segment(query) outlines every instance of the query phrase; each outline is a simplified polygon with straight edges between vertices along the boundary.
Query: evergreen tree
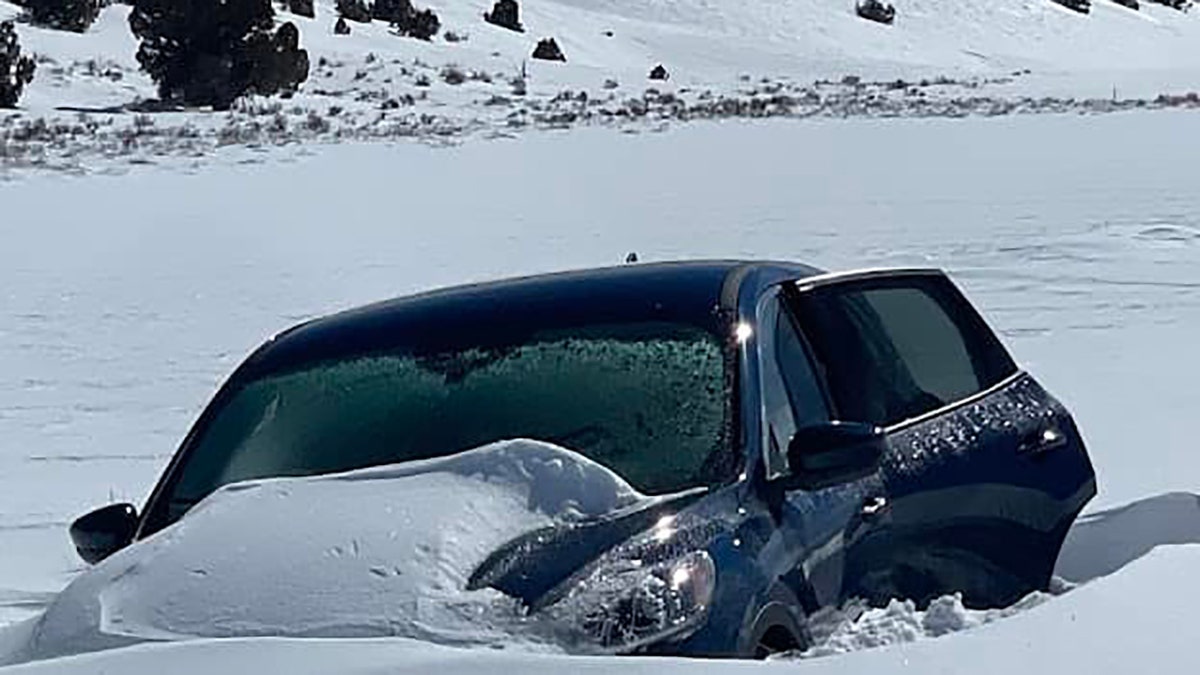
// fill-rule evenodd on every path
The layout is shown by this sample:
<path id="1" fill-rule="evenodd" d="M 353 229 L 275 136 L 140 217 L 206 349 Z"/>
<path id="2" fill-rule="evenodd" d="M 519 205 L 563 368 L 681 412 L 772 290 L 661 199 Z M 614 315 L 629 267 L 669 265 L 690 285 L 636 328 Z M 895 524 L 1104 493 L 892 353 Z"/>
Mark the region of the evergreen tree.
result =
<path id="1" fill-rule="evenodd" d="M 370 9 L 371 19 L 380 20 L 390 22 L 402 16 L 407 13 L 411 13 L 415 11 L 409 0 L 375 0 Z"/>
<path id="2" fill-rule="evenodd" d="M 12 108 L 16 106 L 25 86 L 32 81 L 36 66 L 35 62 L 27 56 L 22 56 L 14 24 L 12 21 L 0 22 L 0 108 Z"/>
<path id="3" fill-rule="evenodd" d="M 566 57 L 554 38 L 546 38 L 539 41 L 532 54 L 532 58 L 541 60 L 566 61 Z"/>
<path id="4" fill-rule="evenodd" d="M 374 19 L 390 22 L 397 32 L 404 36 L 412 37 L 428 41 L 440 30 L 440 21 L 434 12 L 430 9 L 416 10 L 410 0 L 376 0 L 371 12 Z"/>
<path id="5" fill-rule="evenodd" d="M 494 5 L 491 11 L 484 14 L 484 18 L 486 22 L 518 32 L 524 32 L 524 29 L 519 19 L 519 6 L 516 0 L 497 0 Z"/>
<path id="6" fill-rule="evenodd" d="M 158 85 L 160 98 L 165 101 L 193 105 L 211 105 L 217 109 L 226 109 L 241 95 L 251 93 L 266 95 L 293 91 L 307 78 L 309 66 L 307 52 L 299 48 L 299 32 L 293 24 L 286 23 L 273 33 L 274 15 L 270 0 L 136 0 L 129 21 L 134 34 L 141 39 L 136 60 Z"/>
<path id="7" fill-rule="evenodd" d="M 340 17 L 350 21 L 361 23 L 367 23 L 371 21 L 372 17 L 372 11 L 363 0 L 337 0 L 336 7 Z"/>
<path id="8" fill-rule="evenodd" d="M 98 16 L 101 7 L 100 0 L 27 0 L 24 4 L 30 20 L 33 24 L 55 29 L 82 33 L 88 29 Z"/>
<path id="9" fill-rule="evenodd" d="M 283 0 L 283 6 L 291 13 L 309 18 L 315 18 L 315 10 L 313 0 Z"/>
<path id="10" fill-rule="evenodd" d="M 429 41 L 435 36 L 440 29 L 440 20 L 430 8 L 419 11 L 415 10 L 392 21 L 392 25 L 401 35 Z"/>

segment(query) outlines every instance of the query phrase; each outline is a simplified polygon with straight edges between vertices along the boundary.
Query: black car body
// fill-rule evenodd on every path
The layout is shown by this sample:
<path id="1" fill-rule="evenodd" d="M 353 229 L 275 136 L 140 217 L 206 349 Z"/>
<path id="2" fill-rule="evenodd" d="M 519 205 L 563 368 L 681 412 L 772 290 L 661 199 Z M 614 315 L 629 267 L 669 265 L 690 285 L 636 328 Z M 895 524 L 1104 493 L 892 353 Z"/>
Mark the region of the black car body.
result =
<path id="1" fill-rule="evenodd" d="M 858 599 L 873 603 L 961 592 L 968 606 L 1002 606 L 1048 583 L 1067 528 L 1095 491 L 1094 472 L 1068 411 L 1015 363 L 984 321 L 943 273 L 936 270 L 886 270 L 832 274 L 794 263 L 715 261 L 649 264 L 539 276 L 442 290 L 373 305 L 305 323 L 270 340 L 236 370 L 193 427 L 139 516 L 130 505 L 111 506 L 79 519 L 71 529 L 81 555 L 92 562 L 168 526 L 221 484 L 263 476 L 306 475 L 440 456 L 516 435 L 549 440 L 606 465 L 643 492 L 664 496 L 645 509 L 528 533 L 491 554 L 473 573 L 470 587 L 492 587 L 520 599 L 532 614 L 565 617 L 579 643 L 600 651 L 749 656 L 810 645 L 809 618 Z M 356 438 L 359 450 L 327 456 L 328 438 Z M 607 600 L 578 607 L 581 587 L 608 589 Z"/>

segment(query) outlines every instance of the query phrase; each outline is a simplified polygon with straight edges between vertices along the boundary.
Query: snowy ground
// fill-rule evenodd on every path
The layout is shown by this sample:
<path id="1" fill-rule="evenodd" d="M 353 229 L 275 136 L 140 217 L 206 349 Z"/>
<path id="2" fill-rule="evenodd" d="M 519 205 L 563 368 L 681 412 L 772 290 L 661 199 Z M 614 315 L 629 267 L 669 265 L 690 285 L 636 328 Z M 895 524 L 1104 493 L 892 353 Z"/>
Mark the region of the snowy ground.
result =
<path id="1" fill-rule="evenodd" d="M 154 674 L 166 670 L 180 674 L 246 671 L 266 667 L 288 673 L 408 674 L 436 672 L 457 675 L 517 672 L 535 675 L 567 672 L 741 675 L 746 673 L 815 674 L 970 672 L 982 675 L 1077 672 L 1115 674 L 1134 672 L 1193 673 L 1195 632 L 1190 628 L 1199 596 L 1195 584 L 1155 598 L 1153 609 L 1146 607 L 1145 590 L 1192 575 L 1200 559 L 1200 548 L 1194 546 L 1174 551 L 1151 554 L 1106 583 L 1085 587 L 1013 619 L 945 639 L 908 643 L 889 649 L 861 651 L 835 658 L 761 663 L 730 661 L 701 662 L 677 659 L 567 657 L 453 649 L 405 640 L 346 640 L 242 639 L 139 646 L 113 653 L 69 658 L 64 661 L 11 668 L 10 673 L 81 673 L 118 672 L 129 675 Z"/>
<path id="2" fill-rule="evenodd" d="M 1101 488 L 1093 513 L 1136 501 L 1132 507 L 1087 518 L 1076 528 L 1059 572 L 1069 581 L 1089 583 L 1058 598 L 1033 598 L 1015 618 L 962 612 L 949 598 L 932 618 L 898 607 L 869 614 L 831 650 L 902 642 L 987 623 L 965 635 L 888 650 L 777 666 L 836 670 L 908 663 L 914 669 L 982 654 L 987 668 L 1042 666 L 1082 657 L 1115 674 L 1156 653 L 1162 671 L 1187 668 L 1179 626 L 1196 601 L 1195 547 L 1167 545 L 1200 543 L 1200 510 L 1192 493 L 1200 492 L 1200 472 L 1186 420 L 1200 405 L 1193 337 L 1200 326 L 1200 196 L 1188 168 L 1197 156 L 1200 118 L 1184 111 L 1083 116 L 1053 115 L 998 119 L 706 122 L 657 133 L 615 134 L 603 129 L 538 134 L 523 139 L 438 148 L 409 143 L 312 147 L 285 157 L 226 148 L 215 163 L 179 172 L 139 167 L 122 176 L 28 175 L 0 187 L 7 217 L 0 221 L 2 313 L 0 350 L 0 621 L 25 617 L 80 569 L 63 532 L 69 518 L 115 497 L 140 501 L 206 398 L 241 357 L 265 336 L 313 314 L 433 286 L 528 272 L 613 263 L 634 249 L 646 260 L 709 256 L 789 257 L 831 267 L 931 264 L 948 267 L 1023 362 L 1075 410 L 1096 462 Z M 491 656 L 395 643 L 371 643 L 350 666 L 489 668 Z M 303 641 L 174 647 L 198 665 L 227 663 L 252 648 L 313 670 L 359 645 L 331 645 L 318 657 Z M 155 663 L 162 648 L 138 648 L 123 656 L 123 673 Z M 515 660 L 522 669 L 558 669 L 560 662 Z M 86 657 L 74 663 L 84 671 L 101 667 Z M 604 670 L 606 661 L 582 661 L 579 666 Z"/>
<path id="3" fill-rule="evenodd" d="M 1104 0 L 1085 18 L 1044 0 L 907 0 L 891 29 L 857 20 L 847 4 L 825 0 L 588 0 L 523 1 L 524 36 L 482 24 L 486 0 L 428 2 L 465 41 L 427 44 L 391 36 L 383 23 L 332 36 L 332 3 L 319 0 L 317 20 L 296 18 L 313 61 L 312 78 L 291 101 L 251 100 L 228 114 L 93 112 L 153 97 L 153 84 L 137 70 L 124 7 L 114 6 L 82 37 L 18 25 L 24 49 L 39 56 L 39 72 L 17 112 L 0 112 L 0 625 L 30 616 L 82 569 L 64 534 L 73 516 L 118 498 L 140 503 L 201 407 L 225 375 L 263 338 L 302 319 L 380 298 L 458 282 L 617 262 L 633 249 L 645 260 L 735 256 L 797 259 L 828 268 L 914 264 L 948 267 L 1020 360 L 1075 411 L 1099 471 L 1100 494 L 1073 531 L 1059 564 L 1060 596 L 1036 595 L 1005 611 L 972 613 L 946 597 L 925 613 L 899 603 L 838 627 L 820 654 L 857 653 L 768 664 L 712 664 L 712 669 L 1033 671 L 1190 671 L 1200 526 L 1200 463 L 1188 421 L 1200 406 L 1200 362 L 1194 343 L 1200 328 L 1200 114 L 1200 16 L 1146 3 L 1138 13 Z M 614 670 L 609 660 L 478 653 L 402 641 L 260 640 L 144 647 L 42 667 L 74 672 L 244 669 L 251 654 L 300 672 L 388 672 Z M 527 62 L 535 40 L 554 35 L 569 63 Z M 616 669 L 695 670 L 693 663 L 621 660 Z M 672 72 L 669 83 L 649 83 L 645 74 L 659 62 Z M 0 0 L 0 20 L 19 10 Z M 528 92 L 514 91 L 524 66 Z"/>

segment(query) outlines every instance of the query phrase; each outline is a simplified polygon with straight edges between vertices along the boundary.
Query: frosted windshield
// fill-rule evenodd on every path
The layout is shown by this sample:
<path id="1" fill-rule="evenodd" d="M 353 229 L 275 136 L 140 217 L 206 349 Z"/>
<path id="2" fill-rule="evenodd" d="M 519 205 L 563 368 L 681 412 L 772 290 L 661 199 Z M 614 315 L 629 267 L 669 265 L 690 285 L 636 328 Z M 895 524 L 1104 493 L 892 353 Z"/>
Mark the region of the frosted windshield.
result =
<path id="1" fill-rule="evenodd" d="M 221 485 L 252 478 L 286 475 L 309 475 L 443 456 L 503 439 L 528 438 L 551 442 L 574 450 L 614 470 L 643 493 L 664 493 L 717 481 L 729 466 L 726 369 L 722 348 L 716 338 L 696 328 L 625 326 L 607 333 L 541 339 L 514 346 L 469 349 L 434 355 L 379 354 L 322 363 L 246 383 L 215 417 L 190 455 L 172 496 L 173 510 L 182 510 Z"/>

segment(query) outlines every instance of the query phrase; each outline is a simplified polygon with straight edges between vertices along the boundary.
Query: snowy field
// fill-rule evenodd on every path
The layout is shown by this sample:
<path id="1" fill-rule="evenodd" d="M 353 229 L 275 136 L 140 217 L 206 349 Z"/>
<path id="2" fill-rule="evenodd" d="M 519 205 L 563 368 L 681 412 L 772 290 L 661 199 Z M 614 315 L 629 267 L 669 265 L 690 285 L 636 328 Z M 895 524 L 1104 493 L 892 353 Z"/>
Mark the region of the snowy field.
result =
<path id="1" fill-rule="evenodd" d="M 79 673 L 118 672 L 130 675 L 170 672 L 182 675 L 271 670 L 293 673 L 410 674 L 482 675 L 501 672 L 547 675 L 569 672 L 593 675 L 613 673 L 745 675 L 749 673 L 830 675 L 969 672 L 984 675 L 1010 675 L 1014 672 L 1033 673 L 1193 673 L 1195 632 L 1189 625 L 1200 597 L 1194 584 L 1175 593 L 1154 594 L 1153 607 L 1147 607 L 1146 592 L 1191 575 L 1200 560 L 1200 550 L 1193 546 L 1166 554 L 1152 554 L 1116 577 L 1081 589 L 1017 618 L 946 638 L 907 643 L 889 649 L 867 650 L 832 658 L 766 662 L 712 661 L 635 657 L 570 657 L 454 649 L 405 640 L 340 640 L 240 639 L 137 646 L 123 651 L 10 668 L 9 673 Z"/>
<path id="2" fill-rule="evenodd" d="M 266 336 L 304 318 L 368 301 L 456 282 L 617 262 L 634 250 L 645 260 L 724 256 L 798 259 L 829 268 L 881 265 L 934 265 L 948 268 L 1026 366 L 1075 411 L 1096 462 L 1101 491 L 1069 541 L 1058 571 L 1066 582 L 1088 582 L 1060 597 L 1040 597 L 1000 615 L 966 612 L 949 600 L 922 614 L 901 605 L 871 613 L 841 634 L 831 652 L 917 640 L 916 644 L 762 667 L 826 672 L 955 670 L 964 663 L 984 672 L 1076 670 L 1125 673 L 1152 658 L 1158 672 L 1190 672 L 1191 614 L 1200 594 L 1194 575 L 1200 549 L 1170 545 L 1200 543 L 1200 500 L 1200 479 L 1189 419 L 1200 406 L 1195 336 L 1200 324 L 1200 200 L 1193 170 L 1200 148 L 1200 116 L 1185 111 L 955 120 L 702 122 L 657 133 L 617 134 L 605 129 L 578 130 L 437 149 L 413 143 L 316 145 L 268 155 L 230 147 L 201 167 L 135 168 L 123 175 L 87 177 L 29 173 L 0 186 L 6 216 L 0 223 L 0 298 L 0 622 L 28 617 L 81 568 L 64 535 L 70 518 L 117 497 L 140 502 L 203 403 L 238 360 Z M 174 671 L 209 672 L 266 657 L 300 672 L 451 669 L 456 672 L 646 669 L 695 669 L 694 664 L 552 657 L 453 650 L 400 640 L 312 644 L 301 639 L 142 647 L 35 667 L 86 673 L 116 663 L 120 672 L 153 672 L 168 657 Z M 756 664 L 713 664 L 714 671 L 756 668 Z M 984 625 L 956 637 L 922 639 Z"/>
<path id="3" fill-rule="evenodd" d="M 450 284 L 621 262 L 632 250 L 644 261 L 734 256 L 798 260 L 829 269 L 913 265 L 946 267 L 1026 367 L 1074 411 L 1096 465 L 1100 491 L 1067 539 L 1054 588 L 1001 610 L 971 611 L 949 596 L 922 613 L 900 602 L 838 627 L 814 653 L 764 664 L 572 657 L 518 650 L 462 649 L 413 640 L 197 639 L 15 667 L 12 672 L 204 673 L 269 668 L 303 673 L 686 672 L 1062 673 L 1192 672 L 1200 601 L 1200 461 L 1190 425 L 1200 403 L 1200 96 L 1200 11 L 1181 12 L 1144 2 L 1139 12 L 1101 0 L 1085 18 L 1047 0 L 907 0 L 891 28 L 856 19 L 850 3 L 825 0 L 530 0 L 522 3 L 524 36 L 481 23 L 490 0 L 430 0 L 445 30 L 432 44 L 394 37 L 381 22 L 334 37 L 332 0 L 317 0 L 317 19 L 295 18 L 314 67 L 309 81 L 290 101 L 251 99 L 229 111 L 135 112 L 124 107 L 154 97 L 154 84 L 137 70 L 125 6 L 111 5 L 85 35 L 18 25 L 22 45 L 39 59 L 38 74 L 17 111 L 0 111 L 0 627 L 30 618 L 83 569 L 65 534 L 72 518 L 111 501 L 142 502 L 192 422 L 224 377 L 263 339 L 301 320 L 367 302 Z M 528 61 L 533 43 L 551 35 L 564 47 L 567 64 Z M 666 84 L 645 79 L 658 62 L 672 73 Z M 513 527 L 526 515 L 479 509 Z M 207 636 L 205 617 L 175 632 Z M 0 20 L 16 16 L 20 8 L 0 0 Z M 418 569 L 424 562 L 397 550 L 403 565 Z"/>

